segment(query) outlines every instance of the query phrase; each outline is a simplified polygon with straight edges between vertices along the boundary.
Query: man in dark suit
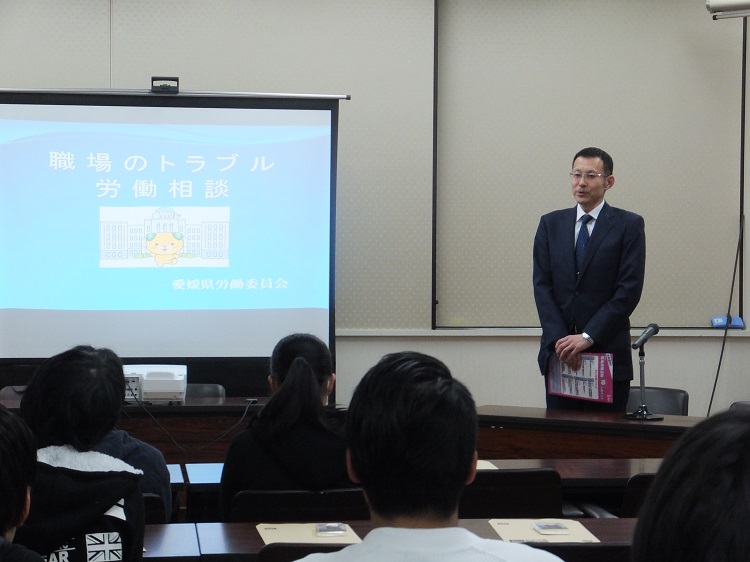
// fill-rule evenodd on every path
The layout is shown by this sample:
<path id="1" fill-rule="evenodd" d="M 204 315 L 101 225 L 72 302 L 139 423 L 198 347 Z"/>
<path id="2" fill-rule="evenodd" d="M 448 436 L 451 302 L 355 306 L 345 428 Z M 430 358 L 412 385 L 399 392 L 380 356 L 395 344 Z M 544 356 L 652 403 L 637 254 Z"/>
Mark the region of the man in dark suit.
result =
<path id="1" fill-rule="evenodd" d="M 645 235 L 643 218 L 631 212 L 611 207 L 604 200 L 605 193 L 615 184 L 612 158 L 600 148 L 588 147 L 575 154 L 570 175 L 573 195 L 577 203 L 576 207 L 556 211 L 542 216 L 534 241 L 533 258 L 534 262 L 533 277 L 535 301 L 542 328 L 538 361 L 547 386 L 549 362 L 558 360 L 574 369 L 580 368 L 582 351 L 613 354 L 613 404 L 599 403 L 547 394 L 547 408 L 594 409 L 625 411 L 633 372 L 629 317 L 639 302 L 643 287 L 645 267 Z"/>

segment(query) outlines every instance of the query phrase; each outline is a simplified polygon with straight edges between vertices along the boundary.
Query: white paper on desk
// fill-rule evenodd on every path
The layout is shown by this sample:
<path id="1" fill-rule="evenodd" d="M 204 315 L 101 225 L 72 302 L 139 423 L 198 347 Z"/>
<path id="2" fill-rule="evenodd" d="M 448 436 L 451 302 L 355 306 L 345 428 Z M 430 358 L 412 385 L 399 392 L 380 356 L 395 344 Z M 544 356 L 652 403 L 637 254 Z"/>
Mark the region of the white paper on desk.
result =
<path id="1" fill-rule="evenodd" d="M 346 529 L 344 535 L 332 536 L 319 536 L 315 534 L 315 523 L 289 524 L 275 524 L 261 523 L 255 526 L 265 544 L 280 542 L 287 543 L 318 543 L 341 544 L 350 544 L 359 543 L 362 541 L 349 525 L 345 525 Z"/>
<path id="2" fill-rule="evenodd" d="M 499 470 L 497 466 L 490 462 L 491 461 L 479 459 L 477 462 L 477 470 Z"/>
<path id="3" fill-rule="evenodd" d="M 495 530 L 502 540 L 510 542 L 543 542 L 566 543 L 597 543 L 601 541 L 596 537 L 578 521 L 569 519 L 490 519 L 490 526 Z M 570 530 L 570 534 L 558 535 L 543 535 L 533 528 L 532 524 L 539 521 L 550 522 L 558 522 L 563 524 Z"/>

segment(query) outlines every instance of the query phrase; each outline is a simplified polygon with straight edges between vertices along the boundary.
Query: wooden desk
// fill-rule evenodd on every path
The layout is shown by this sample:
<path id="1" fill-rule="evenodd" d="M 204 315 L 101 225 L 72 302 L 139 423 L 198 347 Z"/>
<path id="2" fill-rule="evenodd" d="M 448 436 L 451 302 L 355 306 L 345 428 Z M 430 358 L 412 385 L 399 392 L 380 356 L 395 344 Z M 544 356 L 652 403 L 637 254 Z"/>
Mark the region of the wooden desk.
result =
<path id="1" fill-rule="evenodd" d="M 116 427 L 158 448 L 164 456 L 167 464 L 180 464 L 188 462 L 223 462 L 226 452 L 233 437 L 248 426 L 249 420 L 267 401 L 269 397 L 259 397 L 256 403 L 248 405 L 245 398 L 236 397 L 218 398 L 195 398 L 187 398 L 184 403 L 168 403 L 127 404 L 123 406 L 122 415 Z M 2 400 L 0 404 L 17 413 L 20 406 L 20 400 Z"/>
<path id="2" fill-rule="evenodd" d="M 662 458 L 639 458 L 635 459 L 492 459 L 488 462 L 500 469 L 527 469 L 550 468 L 556 471 L 560 476 L 563 489 L 594 489 L 610 487 L 624 488 L 630 478 L 637 474 L 644 473 L 655 474 L 662 462 Z"/>
<path id="3" fill-rule="evenodd" d="M 664 416 L 664 420 L 651 422 L 629 420 L 619 413 L 582 412 L 523 407 L 486 405 L 478 407 L 479 419 L 479 456 L 484 459 L 583 458 L 661 458 L 680 435 L 686 430 L 705 418 L 686 416 Z"/>
<path id="4" fill-rule="evenodd" d="M 174 523 L 170 524 L 148 525 L 145 528 L 143 557 L 151 562 L 176 562 L 180 561 L 197 562 L 200 558 L 200 550 L 195 525 L 191 523 Z"/>
<path id="5" fill-rule="evenodd" d="M 169 472 L 172 491 L 178 491 L 183 488 L 185 483 L 184 478 L 182 471 L 182 466 L 178 464 L 167 464 L 167 468 Z"/>
<path id="6" fill-rule="evenodd" d="M 480 457 L 485 459 L 624 458 L 661 458 L 680 434 L 705 418 L 686 416 L 664 416 L 664 421 L 650 422 L 627 420 L 623 414 L 547 410 L 543 408 L 504 406 L 479 406 L 478 411 L 480 424 L 478 445 Z M 187 400 L 184 404 L 147 406 L 153 418 L 137 406 L 125 406 L 119 427 L 160 449 L 169 463 L 223 462 L 230 440 L 246 427 L 251 416 L 256 413 L 267 399 L 263 398 L 246 410 L 245 398 L 196 398 Z M 174 444 L 164 431 L 181 444 L 182 449 Z"/>
<path id="7" fill-rule="evenodd" d="M 662 458 L 640 458 L 636 459 L 492 459 L 485 461 L 499 469 L 528 469 L 551 468 L 560 474 L 563 489 L 570 488 L 581 488 L 624 487 L 632 476 L 642 473 L 655 474 L 662 462 Z M 197 491 L 218 491 L 224 463 L 186 463 L 185 467 L 188 488 Z"/>
<path id="8" fill-rule="evenodd" d="M 705 418 L 684 416 L 664 416 L 664 421 L 646 422 L 625 419 L 624 414 L 568 411 L 549 411 L 543 408 L 486 405 L 479 407 L 479 454 L 482 459 L 625 458 L 661 458 L 683 432 Z M 222 462 L 232 438 L 246 427 L 250 418 L 267 401 L 267 397 L 258 398 L 258 403 L 247 406 L 244 398 L 189 398 L 185 403 L 145 405 L 145 409 L 137 405 L 125 405 L 118 427 L 160 449 L 168 463 Z M 0 402 L 11 410 L 18 410 L 19 400 Z"/>
<path id="9" fill-rule="evenodd" d="M 661 457 L 654 459 L 493 459 L 486 461 L 500 469 L 524 469 L 551 468 L 560 474 L 563 494 L 565 498 L 571 501 L 588 501 L 603 504 L 611 510 L 618 511 L 625 487 L 630 477 L 640 473 L 656 473 L 662 461 Z M 218 513 L 219 491 L 223 463 L 187 463 L 184 470 L 187 475 L 187 521 L 218 521 L 220 518 Z"/>
<path id="10" fill-rule="evenodd" d="M 548 411 L 543 408 L 503 406 L 482 406 L 478 408 L 480 425 L 478 446 L 480 457 L 485 459 L 624 458 L 661 458 L 680 434 L 705 418 L 682 416 L 664 416 L 664 421 L 644 422 L 625 419 L 624 414 L 560 411 Z M 182 405 L 148 407 L 156 421 L 136 406 L 126 406 L 119 426 L 133 435 L 159 448 L 169 463 L 223 462 L 230 440 L 246 427 L 250 416 L 259 410 L 260 404 L 251 405 L 243 420 L 246 406 L 243 398 L 210 399 L 195 398 Z M 159 426 L 180 443 L 186 452 L 176 446 Z"/>
<path id="11" fill-rule="evenodd" d="M 189 398 L 183 403 L 145 405 L 145 409 L 137 405 L 126 405 L 117 427 L 125 430 L 133 436 L 145 441 L 158 448 L 164 456 L 167 463 L 208 462 L 223 462 L 226 452 L 233 437 L 247 427 L 250 418 L 260 409 L 268 398 L 260 398 L 257 403 L 248 405 L 245 398 L 229 397 L 225 398 Z"/>
<path id="12" fill-rule="evenodd" d="M 187 482 L 190 489 L 200 491 L 217 491 L 221 480 L 221 476 L 223 469 L 223 461 L 216 463 L 185 463 L 185 471 L 187 475 Z"/>
<path id="13" fill-rule="evenodd" d="M 560 474 L 563 499 L 567 504 L 580 505 L 585 503 L 594 504 L 613 513 L 619 513 L 623 503 L 627 483 L 632 476 L 642 473 L 653 474 L 657 472 L 663 459 L 650 459 L 498 459 L 486 461 L 500 469 L 528 469 L 551 468 Z"/>
<path id="14" fill-rule="evenodd" d="M 195 522 L 204 521 L 220 521 L 219 500 L 220 484 L 223 467 L 223 462 L 218 463 L 185 463 L 185 472 L 187 476 L 186 489 L 186 520 Z"/>
<path id="15" fill-rule="evenodd" d="M 264 544 L 256 528 L 254 523 L 197 523 L 196 527 L 201 550 L 201 562 L 234 562 L 255 560 L 258 552 Z M 598 538 L 603 542 L 599 545 L 591 544 L 576 544 L 576 553 L 571 553 L 564 558 L 568 562 L 578 562 L 584 560 L 628 561 L 636 519 L 585 519 L 580 522 Z M 497 539 L 497 535 L 486 520 L 461 520 L 459 525 L 468 529 L 481 537 Z M 349 523 L 353 529 L 361 538 L 371 530 L 370 521 L 354 521 Z M 567 549 L 570 545 L 559 545 L 535 543 L 534 546 L 557 553 Z M 585 555 L 586 550 L 591 551 L 589 556 Z M 580 549 L 584 551 L 584 555 L 579 554 Z"/>
<path id="16" fill-rule="evenodd" d="M 170 476 L 170 484 L 172 496 L 172 504 L 171 511 L 169 515 L 169 522 L 176 522 L 180 521 L 184 522 L 184 519 L 181 515 L 184 509 L 185 503 L 185 496 L 184 492 L 185 486 L 185 480 L 183 474 L 183 469 L 181 465 L 177 464 L 167 464 L 167 468 Z"/>

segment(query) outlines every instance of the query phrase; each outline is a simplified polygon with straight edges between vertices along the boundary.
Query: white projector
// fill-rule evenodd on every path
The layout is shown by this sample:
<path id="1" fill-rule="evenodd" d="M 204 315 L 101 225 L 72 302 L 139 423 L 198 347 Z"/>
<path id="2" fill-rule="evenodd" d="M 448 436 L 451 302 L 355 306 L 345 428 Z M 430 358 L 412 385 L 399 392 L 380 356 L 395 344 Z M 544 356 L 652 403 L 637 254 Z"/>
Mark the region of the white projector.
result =
<path id="1" fill-rule="evenodd" d="M 134 401 L 138 400 L 151 402 L 156 401 L 185 401 L 187 381 L 187 365 L 124 365 L 124 371 L 126 382 L 125 401 Z"/>

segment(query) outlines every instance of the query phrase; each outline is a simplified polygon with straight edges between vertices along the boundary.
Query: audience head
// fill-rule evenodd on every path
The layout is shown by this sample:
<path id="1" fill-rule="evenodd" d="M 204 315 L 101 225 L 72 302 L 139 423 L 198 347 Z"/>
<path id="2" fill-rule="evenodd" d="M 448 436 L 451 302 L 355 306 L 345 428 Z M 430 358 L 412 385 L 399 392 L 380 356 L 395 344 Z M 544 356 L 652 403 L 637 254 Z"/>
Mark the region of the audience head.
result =
<path id="1" fill-rule="evenodd" d="M 750 560 L 750 438 L 750 410 L 723 412 L 710 417 L 688 430 L 672 447 L 662 463 L 639 514 L 633 545 L 634 561 L 639 562 L 655 561 L 664 562 L 691 560 L 699 562 L 738 560 Z"/>
<path id="2" fill-rule="evenodd" d="M 55 445 L 71 445 L 80 451 L 90 450 L 112 429 L 119 418 L 124 397 L 125 385 L 122 361 L 111 349 L 96 349 L 90 346 L 78 346 L 44 361 L 33 375 L 21 400 L 20 413 L 36 436 L 40 447 Z"/>
<path id="3" fill-rule="evenodd" d="M 36 439 L 28 427 L 21 418 L 15 415 L 0 405 L 0 527 L 0 533 L 8 540 L 12 540 L 15 529 L 22 525 L 28 514 L 29 504 L 29 491 L 34 479 L 36 471 Z"/>
<path id="4" fill-rule="evenodd" d="M 271 355 L 269 382 L 274 395 L 258 415 L 268 423 L 271 436 L 285 432 L 300 420 L 327 427 L 327 422 L 323 406 L 327 403 L 328 397 L 333 389 L 335 378 L 330 350 L 324 342 L 314 335 L 302 333 L 296 333 L 285 337 L 277 343 Z"/>
<path id="5" fill-rule="evenodd" d="M 372 512 L 385 519 L 401 517 L 444 520 L 455 516 L 463 487 L 473 479 L 476 468 L 477 413 L 474 401 L 468 389 L 453 377 L 445 365 L 434 357 L 414 352 L 388 354 L 367 372 L 355 389 L 347 415 L 346 430 L 351 480 L 362 484 Z"/>
<path id="6" fill-rule="evenodd" d="M 329 349 L 323 341 L 314 335 L 303 333 L 295 333 L 282 338 L 276 345 L 273 350 L 270 363 L 270 382 L 277 388 L 285 381 L 296 359 L 302 358 L 309 366 L 323 392 L 334 374 L 331 354 Z"/>

